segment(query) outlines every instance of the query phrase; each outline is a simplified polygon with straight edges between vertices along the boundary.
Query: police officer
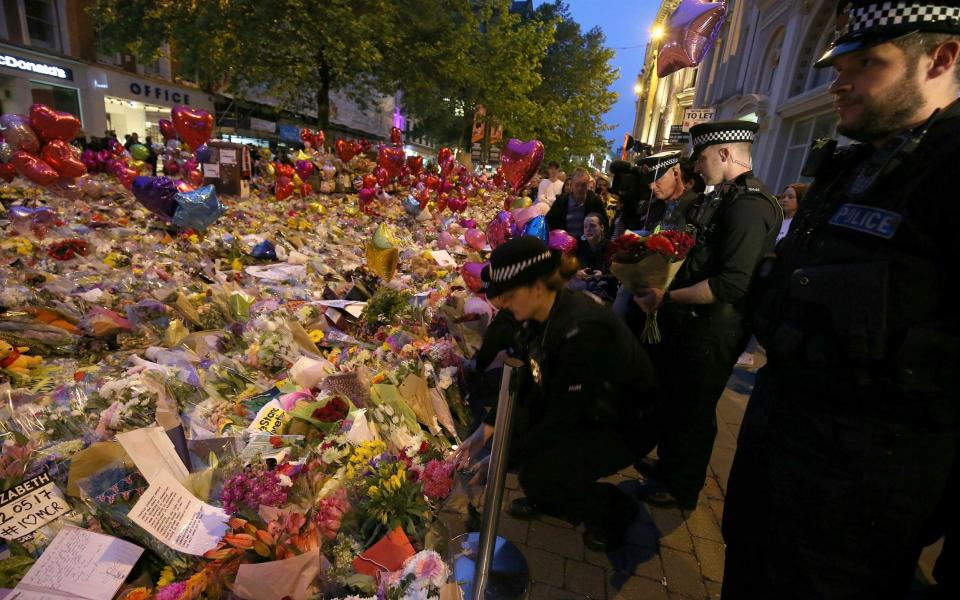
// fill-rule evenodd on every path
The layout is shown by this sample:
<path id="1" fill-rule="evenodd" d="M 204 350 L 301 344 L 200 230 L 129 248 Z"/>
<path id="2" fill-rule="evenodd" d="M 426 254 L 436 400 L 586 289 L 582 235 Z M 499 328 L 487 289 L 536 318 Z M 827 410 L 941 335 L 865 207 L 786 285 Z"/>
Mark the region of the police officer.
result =
<path id="1" fill-rule="evenodd" d="M 531 425 L 516 435 L 510 458 L 519 469 L 518 480 L 527 497 L 513 501 L 507 512 L 522 519 L 540 512 L 585 523 L 584 543 L 590 548 L 601 551 L 617 546 L 638 511 L 635 502 L 615 486 L 597 481 L 630 465 L 633 459 L 633 444 L 643 437 L 640 409 L 655 401 L 653 370 L 648 358 L 627 327 L 610 310 L 581 293 L 566 289 L 558 270 L 561 258 L 537 238 L 523 237 L 509 241 L 495 249 L 483 277 L 488 282 L 487 297 L 522 323 L 519 346 L 528 363 L 534 386 L 522 401 Z M 463 462 L 472 463 L 485 442 L 493 435 L 493 414 L 462 446 Z"/>
<path id="2" fill-rule="evenodd" d="M 636 166 L 640 171 L 642 180 L 650 187 L 651 195 L 642 229 L 651 232 L 663 229 L 684 229 L 687 221 L 686 214 L 694 201 L 698 199 L 698 194 L 693 190 L 688 190 L 684 178 L 684 170 L 693 171 L 689 162 L 679 151 L 671 151 L 657 154 L 637 160 Z"/>
<path id="3" fill-rule="evenodd" d="M 766 348 L 769 362 L 760 372 L 744 418 L 726 497 L 723 531 L 727 545 L 723 598 L 906 598 L 922 544 L 924 528 L 944 494 L 956 450 L 960 329 L 953 285 L 957 282 L 960 253 L 955 237 L 960 211 L 955 193 L 960 152 L 960 72 L 960 2 L 944 0 L 886 2 L 859 0 L 841 3 L 838 16 L 839 36 L 816 65 L 835 67 L 836 79 L 830 88 L 839 118 L 838 132 L 861 143 L 835 151 L 836 142 L 817 141 L 803 171 L 816 178 L 781 245 L 771 274 L 760 285 L 756 336 Z"/>
<path id="4" fill-rule="evenodd" d="M 774 198 L 752 174 L 750 153 L 758 124 L 741 121 L 703 123 L 690 129 L 698 168 L 706 184 L 716 186 L 715 194 L 704 197 L 692 214 L 697 240 L 668 291 L 656 289 L 640 290 L 635 301 L 647 315 L 657 312 L 664 341 L 649 349 L 664 390 L 659 461 L 642 460 L 637 466 L 651 477 L 641 496 L 648 503 L 661 506 L 696 507 L 717 432 L 715 408 L 738 357 L 748 341 L 744 320 L 747 293 L 762 256 L 771 254 L 782 220 L 782 211 Z"/>

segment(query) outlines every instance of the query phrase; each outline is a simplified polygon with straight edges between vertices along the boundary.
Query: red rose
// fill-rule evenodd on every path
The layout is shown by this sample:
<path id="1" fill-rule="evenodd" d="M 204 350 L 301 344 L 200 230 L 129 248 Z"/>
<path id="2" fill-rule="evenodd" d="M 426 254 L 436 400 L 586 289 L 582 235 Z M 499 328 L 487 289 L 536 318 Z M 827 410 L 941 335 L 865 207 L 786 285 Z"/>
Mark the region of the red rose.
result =
<path id="1" fill-rule="evenodd" d="M 338 396 L 334 396 L 322 407 L 315 410 L 312 414 L 312 418 L 324 422 L 335 422 L 344 419 L 348 414 L 349 410 L 349 406 L 347 402 Z"/>

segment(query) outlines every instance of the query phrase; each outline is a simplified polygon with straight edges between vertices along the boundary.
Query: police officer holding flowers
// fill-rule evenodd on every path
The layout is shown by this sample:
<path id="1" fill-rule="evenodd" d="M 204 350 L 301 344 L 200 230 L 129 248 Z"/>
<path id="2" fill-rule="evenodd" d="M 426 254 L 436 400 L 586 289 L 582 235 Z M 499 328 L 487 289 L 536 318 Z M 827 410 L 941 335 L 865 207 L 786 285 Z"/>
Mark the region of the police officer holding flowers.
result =
<path id="1" fill-rule="evenodd" d="M 960 206 L 955 195 L 960 144 L 960 2 L 953 0 L 857 0 L 841 3 L 838 14 L 839 36 L 816 65 L 835 69 L 836 78 L 830 88 L 839 119 L 838 132 L 860 143 L 837 150 L 835 141 L 816 142 L 803 171 L 815 179 L 760 291 L 755 330 L 768 355 L 768 366 L 761 370 L 744 418 L 726 499 L 723 530 L 727 546 L 723 593 L 724 599 L 905 598 L 934 512 L 947 487 L 957 448 L 960 319 L 953 287 L 960 277 L 960 247 L 956 240 Z"/>
<path id="2" fill-rule="evenodd" d="M 561 256 L 535 237 L 522 237 L 508 241 L 495 249 L 482 277 L 487 283 L 486 296 L 502 310 L 508 310 L 521 324 L 519 351 L 526 360 L 532 381 L 521 401 L 529 422 L 517 428 L 510 459 L 519 470 L 518 479 L 526 497 L 514 500 L 507 511 L 517 518 L 529 518 L 540 512 L 585 524 L 584 543 L 598 552 L 618 546 L 637 512 L 636 502 L 614 485 L 597 481 L 631 465 L 637 444 L 647 438 L 641 430 L 651 422 L 642 418 L 656 403 L 655 374 L 647 356 L 625 324 L 612 311 L 582 293 L 565 288 L 560 272 Z M 464 462 L 473 463 L 484 444 L 493 435 L 493 414 L 459 449 Z"/>
<path id="3" fill-rule="evenodd" d="M 664 391 L 658 460 L 643 459 L 636 467 L 651 477 L 641 495 L 648 504 L 694 508 L 705 479 L 717 429 L 715 408 L 737 359 L 749 340 L 744 321 L 748 291 L 762 257 L 772 252 L 783 214 L 775 199 L 751 173 L 751 151 L 758 124 L 739 120 L 698 124 L 690 129 L 698 169 L 707 185 L 717 186 L 717 190 L 688 212 L 696 232 L 696 242 L 668 290 L 657 289 L 637 290 L 636 302 L 647 315 L 657 312 L 663 341 L 649 348 Z"/>

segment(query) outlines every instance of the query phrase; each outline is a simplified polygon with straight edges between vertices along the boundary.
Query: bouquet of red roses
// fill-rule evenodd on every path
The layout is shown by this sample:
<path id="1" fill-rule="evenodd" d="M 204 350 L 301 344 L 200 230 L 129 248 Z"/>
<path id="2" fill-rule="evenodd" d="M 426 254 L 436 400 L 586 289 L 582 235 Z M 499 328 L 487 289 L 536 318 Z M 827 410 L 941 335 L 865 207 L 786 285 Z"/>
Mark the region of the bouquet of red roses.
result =
<path id="1" fill-rule="evenodd" d="M 670 230 L 659 232 L 646 237 L 628 231 L 611 244 L 609 252 L 611 259 L 611 271 L 630 291 L 635 292 L 645 288 L 656 288 L 666 290 L 679 270 L 694 242 L 693 236 L 685 231 Z M 655 313 L 648 316 L 641 340 L 648 343 L 660 343 L 661 337 Z"/>

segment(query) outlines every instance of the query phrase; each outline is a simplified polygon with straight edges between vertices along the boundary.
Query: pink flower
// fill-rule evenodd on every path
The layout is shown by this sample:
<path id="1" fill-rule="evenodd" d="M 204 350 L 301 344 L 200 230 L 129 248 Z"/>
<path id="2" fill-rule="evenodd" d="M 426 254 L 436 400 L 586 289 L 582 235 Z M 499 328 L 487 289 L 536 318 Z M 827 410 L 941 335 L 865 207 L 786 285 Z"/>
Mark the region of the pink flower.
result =
<path id="1" fill-rule="evenodd" d="M 427 463 L 422 474 L 422 478 L 425 495 L 430 499 L 439 500 L 445 499 L 450 493 L 452 487 L 454 466 L 453 462 L 446 462 L 434 459 Z"/>
<path id="2" fill-rule="evenodd" d="M 155 600 L 179 600 L 182 596 L 186 588 L 186 582 L 176 582 L 163 587 L 155 594 Z"/>
<path id="3" fill-rule="evenodd" d="M 343 516 L 349 509 L 349 504 L 346 498 L 346 491 L 341 488 L 330 497 L 320 500 L 317 507 L 315 520 L 322 536 L 324 540 L 331 540 L 335 538 L 340 527 Z"/>

